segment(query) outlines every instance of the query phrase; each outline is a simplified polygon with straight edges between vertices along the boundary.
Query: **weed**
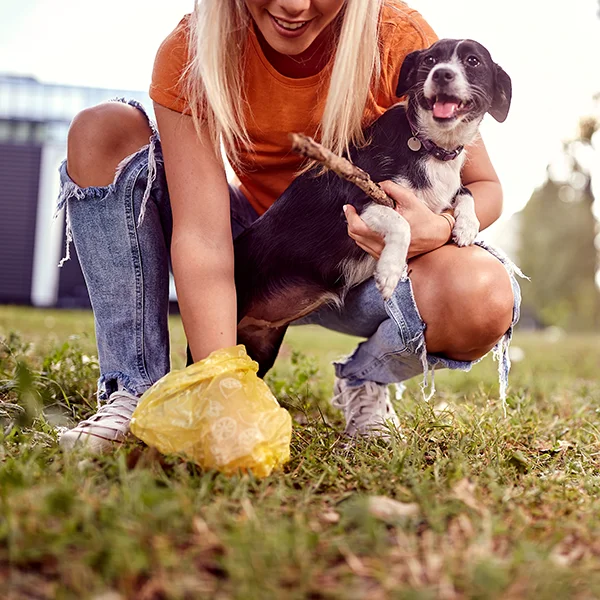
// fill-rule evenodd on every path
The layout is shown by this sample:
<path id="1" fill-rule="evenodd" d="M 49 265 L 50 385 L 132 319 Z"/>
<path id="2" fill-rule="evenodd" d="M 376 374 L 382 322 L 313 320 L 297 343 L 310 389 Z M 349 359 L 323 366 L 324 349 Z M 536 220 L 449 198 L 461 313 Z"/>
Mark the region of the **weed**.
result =
<path id="1" fill-rule="evenodd" d="M 0 578 L 1 597 L 16 598 L 192 598 L 348 598 L 486 598 L 590 598 L 600 596 L 600 514 L 599 341 L 597 337 L 567 337 L 554 344 L 540 335 L 516 336 L 526 359 L 514 365 L 507 418 L 497 400 L 496 365 L 486 360 L 470 373 L 438 373 L 438 394 L 430 405 L 423 402 L 417 382 L 410 382 L 398 406 L 403 435 L 389 445 L 361 440 L 349 445 L 340 437 L 341 417 L 327 406 L 332 379 L 326 363 L 356 341 L 319 332 L 319 344 L 314 344 L 314 330 L 292 331 L 285 361 L 269 377 L 270 387 L 295 416 L 291 461 L 284 470 L 260 482 L 250 475 L 228 478 L 155 453 L 136 444 L 102 457 L 60 453 L 54 428 L 88 416 L 93 410 L 98 364 L 85 338 L 69 339 L 72 332 L 92 328 L 83 315 L 53 315 L 53 328 L 64 333 L 51 344 L 43 344 L 35 331 L 27 331 L 31 311 L 10 309 L 11 325 L 27 333 L 14 335 L 3 326 L 0 308 Z"/>

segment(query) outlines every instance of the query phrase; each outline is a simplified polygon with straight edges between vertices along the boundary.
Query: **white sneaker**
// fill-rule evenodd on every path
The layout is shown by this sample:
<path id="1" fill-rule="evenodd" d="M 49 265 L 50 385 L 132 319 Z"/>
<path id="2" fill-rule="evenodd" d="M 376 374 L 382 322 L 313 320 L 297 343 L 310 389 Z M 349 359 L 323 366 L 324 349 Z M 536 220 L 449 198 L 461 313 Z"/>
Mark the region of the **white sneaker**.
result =
<path id="1" fill-rule="evenodd" d="M 345 434 L 349 436 L 355 436 L 359 435 L 386 439 L 390 438 L 389 426 L 399 429 L 400 425 L 399 419 L 391 403 L 388 386 L 368 381 L 361 386 L 351 387 L 345 379 L 336 378 L 334 386 L 334 396 L 332 400 L 332 406 L 342 409 L 346 420 Z"/>
<path id="2" fill-rule="evenodd" d="M 108 400 L 102 404 L 96 414 L 80 423 L 74 428 L 61 435 L 59 442 L 63 449 L 68 450 L 80 445 L 93 452 L 99 454 L 110 452 L 114 449 L 116 444 L 124 442 L 129 432 L 131 417 L 139 401 L 139 398 L 125 391 L 118 391 L 111 394 Z"/>

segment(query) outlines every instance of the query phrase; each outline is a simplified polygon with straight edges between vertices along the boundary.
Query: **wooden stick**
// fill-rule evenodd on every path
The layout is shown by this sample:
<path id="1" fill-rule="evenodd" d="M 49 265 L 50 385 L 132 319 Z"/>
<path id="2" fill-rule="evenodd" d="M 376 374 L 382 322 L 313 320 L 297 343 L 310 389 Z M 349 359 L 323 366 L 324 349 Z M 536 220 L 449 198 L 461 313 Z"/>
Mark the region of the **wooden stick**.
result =
<path id="1" fill-rule="evenodd" d="M 344 158 L 335 154 L 311 138 L 303 134 L 291 133 L 289 136 L 292 142 L 292 149 L 303 156 L 314 160 L 320 163 L 341 177 L 356 185 L 375 202 L 393 208 L 395 207 L 395 203 L 383 190 L 378 184 L 374 182 L 367 173 Z"/>

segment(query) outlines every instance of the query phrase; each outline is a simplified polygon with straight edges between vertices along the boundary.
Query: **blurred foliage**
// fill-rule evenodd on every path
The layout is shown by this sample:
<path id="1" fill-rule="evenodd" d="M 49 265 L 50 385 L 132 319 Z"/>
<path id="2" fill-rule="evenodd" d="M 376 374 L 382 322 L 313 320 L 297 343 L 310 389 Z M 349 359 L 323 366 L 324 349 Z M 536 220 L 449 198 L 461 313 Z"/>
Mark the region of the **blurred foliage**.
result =
<path id="1" fill-rule="evenodd" d="M 600 329 L 600 292 L 594 280 L 599 266 L 597 243 L 599 228 L 592 210 L 594 199 L 592 191 L 590 170 L 585 159 L 593 151 L 592 138 L 600 128 L 600 121 L 592 116 L 581 119 L 577 139 L 564 143 L 564 152 L 568 175 L 554 178 L 549 167 L 547 181 L 534 192 L 529 202 L 521 214 L 519 263 L 523 271 L 531 278 L 531 282 L 523 287 L 523 309 L 534 316 L 545 326 L 555 325 L 571 330 Z"/>

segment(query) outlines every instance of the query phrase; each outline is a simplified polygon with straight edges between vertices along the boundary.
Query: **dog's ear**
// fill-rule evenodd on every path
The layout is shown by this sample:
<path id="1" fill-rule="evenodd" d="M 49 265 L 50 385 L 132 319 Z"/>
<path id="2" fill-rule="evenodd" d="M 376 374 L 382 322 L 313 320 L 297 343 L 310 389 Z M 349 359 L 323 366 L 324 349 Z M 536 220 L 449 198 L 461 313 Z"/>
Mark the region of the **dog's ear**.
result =
<path id="1" fill-rule="evenodd" d="M 511 80 L 507 73 L 498 65 L 495 65 L 496 72 L 495 75 L 495 89 L 492 104 L 489 112 L 500 124 L 506 120 L 510 107 L 512 95 L 512 87 Z"/>
<path id="2" fill-rule="evenodd" d="M 396 97 L 401 97 L 405 95 L 416 82 L 416 75 L 417 71 L 416 67 L 421 51 L 417 50 L 407 55 L 402 64 L 397 87 L 396 92 Z"/>

